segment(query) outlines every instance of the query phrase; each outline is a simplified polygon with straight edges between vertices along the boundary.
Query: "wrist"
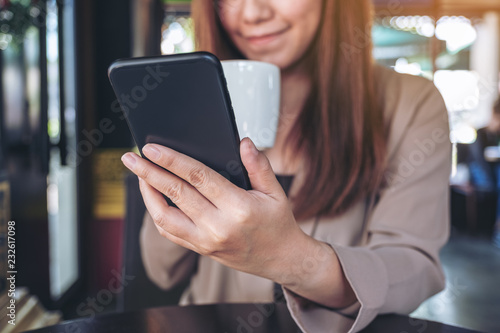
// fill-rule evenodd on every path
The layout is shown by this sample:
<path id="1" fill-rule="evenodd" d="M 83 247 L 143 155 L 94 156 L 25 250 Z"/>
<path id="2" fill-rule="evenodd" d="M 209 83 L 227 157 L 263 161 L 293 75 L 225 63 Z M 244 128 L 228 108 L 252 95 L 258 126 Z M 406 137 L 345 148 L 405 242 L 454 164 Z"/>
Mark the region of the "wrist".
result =
<path id="1" fill-rule="evenodd" d="M 355 302 L 356 298 L 352 289 L 345 276 L 339 260 L 333 248 L 328 244 L 317 240 L 303 233 L 295 240 L 295 250 L 287 256 L 287 267 L 282 271 L 283 273 L 275 281 L 293 293 L 315 303 L 332 308 L 342 308 Z"/>
<path id="2" fill-rule="evenodd" d="M 327 263 L 332 261 L 332 257 L 336 259 L 336 254 L 330 246 L 311 237 L 298 228 L 298 232 L 295 233 L 284 253 L 280 271 L 277 277 L 274 281 L 280 284 L 284 287 L 290 290 L 295 291 L 307 288 L 310 284 L 315 285 L 318 275 L 323 276 L 322 270 L 331 265 Z"/>

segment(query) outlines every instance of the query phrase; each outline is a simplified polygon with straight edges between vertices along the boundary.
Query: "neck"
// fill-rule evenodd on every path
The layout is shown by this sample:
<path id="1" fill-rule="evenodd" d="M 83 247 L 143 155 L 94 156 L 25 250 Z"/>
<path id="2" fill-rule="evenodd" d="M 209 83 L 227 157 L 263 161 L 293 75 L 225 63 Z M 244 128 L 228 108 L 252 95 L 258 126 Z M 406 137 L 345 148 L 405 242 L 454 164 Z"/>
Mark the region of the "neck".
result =
<path id="1" fill-rule="evenodd" d="M 302 110 L 311 90 L 311 82 L 306 72 L 295 70 L 287 70 L 281 72 L 281 105 L 279 123 L 275 143 L 273 147 L 265 153 L 267 155 L 275 172 L 279 174 L 296 174 L 299 167 L 297 164 L 297 155 L 290 149 L 294 149 L 287 144 L 287 138 L 297 118 Z"/>
<path id="2" fill-rule="evenodd" d="M 294 70 L 284 70 L 281 74 L 281 103 L 279 128 L 278 135 L 282 134 L 282 135 L 286 136 L 302 110 L 307 99 L 311 91 L 311 81 L 307 74 L 303 71 L 296 69 Z"/>

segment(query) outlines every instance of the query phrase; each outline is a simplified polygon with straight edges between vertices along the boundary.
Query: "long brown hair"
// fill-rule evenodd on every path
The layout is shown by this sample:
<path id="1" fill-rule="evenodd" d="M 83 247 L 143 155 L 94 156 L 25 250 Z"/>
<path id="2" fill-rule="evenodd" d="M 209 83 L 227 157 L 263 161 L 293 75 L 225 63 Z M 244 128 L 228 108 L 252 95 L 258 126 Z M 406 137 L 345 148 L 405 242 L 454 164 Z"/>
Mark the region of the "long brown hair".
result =
<path id="1" fill-rule="evenodd" d="M 375 192 L 382 182 L 386 152 L 386 132 L 384 127 L 383 110 L 375 89 L 374 66 L 371 37 L 372 8 L 370 0 L 324 0 L 322 21 L 316 37 L 308 53 L 307 58 L 311 71 L 312 92 L 293 126 L 287 141 L 296 152 L 301 152 L 307 161 L 305 179 L 297 194 L 292 199 L 295 215 L 298 220 L 318 215 L 335 216 L 341 215 L 359 201 Z M 244 58 L 231 41 L 221 24 L 214 1 L 204 0 L 193 0 L 192 11 L 195 27 L 196 49 L 212 52 L 222 59 Z"/>

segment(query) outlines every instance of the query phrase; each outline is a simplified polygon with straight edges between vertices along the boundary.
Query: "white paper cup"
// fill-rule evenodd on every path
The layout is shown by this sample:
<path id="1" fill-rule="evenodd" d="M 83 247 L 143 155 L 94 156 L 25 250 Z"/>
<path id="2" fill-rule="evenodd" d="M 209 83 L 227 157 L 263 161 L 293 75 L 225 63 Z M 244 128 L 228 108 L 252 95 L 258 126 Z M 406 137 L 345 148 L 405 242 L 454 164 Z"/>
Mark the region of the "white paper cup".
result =
<path id="1" fill-rule="evenodd" d="M 281 84 L 280 69 L 276 66 L 268 63 L 245 60 L 231 60 L 227 61 L 222 61 L 222 64 L 228 87 L 235 115 L 238 130 L 241 140 L 245 137 L 249 137 L 259 149 L 271 148 L 274 144 L 279 120 Z"/>

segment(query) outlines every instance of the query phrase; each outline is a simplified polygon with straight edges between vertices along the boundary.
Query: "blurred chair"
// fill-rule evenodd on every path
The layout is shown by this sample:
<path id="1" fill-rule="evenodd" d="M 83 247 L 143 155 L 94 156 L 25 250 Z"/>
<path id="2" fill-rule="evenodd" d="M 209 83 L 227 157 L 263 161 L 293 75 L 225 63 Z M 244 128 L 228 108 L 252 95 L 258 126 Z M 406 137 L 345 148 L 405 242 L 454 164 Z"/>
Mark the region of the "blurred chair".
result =
<path id="1" fill-rule="evenodd" d="M 184 284 L 170 291 L 164 291 L 156 286 L 147 276 L 143 264 L 140 252 L 139 237 L 143 219 L 146 209 L 139 188 L 138 178 L 134 174 L 130 174 L 125 178 L 126 188 L 126 213 L 123 237 L 123 269 L 126 275 L 135 277 L 124 288 L 122 293 L 118 296 L 117 305 L 117 311 L 134 311 L 146 308 L 173 305 L 177 305 L 183 291 L 186 287 L 189 281 Z"/>

